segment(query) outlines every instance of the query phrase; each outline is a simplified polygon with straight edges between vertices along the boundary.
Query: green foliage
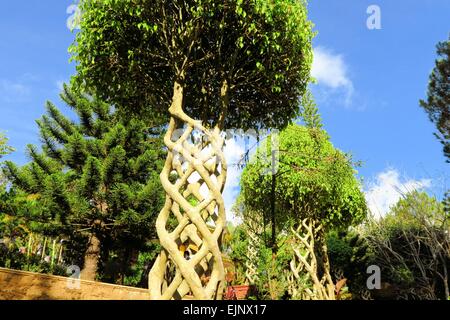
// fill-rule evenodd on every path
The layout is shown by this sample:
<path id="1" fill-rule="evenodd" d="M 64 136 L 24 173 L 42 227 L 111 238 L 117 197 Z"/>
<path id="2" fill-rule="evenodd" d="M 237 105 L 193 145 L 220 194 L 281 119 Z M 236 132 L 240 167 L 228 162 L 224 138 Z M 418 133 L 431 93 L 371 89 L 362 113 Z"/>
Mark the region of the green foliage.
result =
<path id="1" fill-rule="evenodd" d="M 298 98 L 303 95 L 310 80 L 310 68 L 312 61 L 312 24 L 308 21 L 305 1 L 290 0 L 262 1 L 177 0 L 173 1 L 127 0 L 82 0 L 81 5 L 82 13 L 81 28 L 71 49 L 72 57 L 78 63 L 75 84 L 95 89 L 96 94 L 117 106 L 122 110 L 165 117 L 172 94 L 175 79 L 185 85 L 185 110 L 190 115 L 212 125 L 217 125 L 222 114 L 227 113 L 224 128 L 282 127 L 298 115 Z M 220 90 L 225 85 L 229 88 L 226 107 Z"/>
<path id="2" fill-rule="evenodd" d="M 435 67 L 430 75 L 428 87 L 427 100 L 421 100 L 420 105 L 427 113 L 430 120 L 436 125 L 437 131 L 435 135 L 439 141 L 443 144 L 443 150 L 448 162 L 450 162 L 450 36 L 448 40 L 441 42 L 437 45 L 437 52 L 438 58 L 435 63 Z"/>
<path id="3" fill-rule="evenodd" d="M 61 261 L 56 261 L 58 252 L 53 252 L 47 245 L 44 255 L 39 249 L 41 244 L 45 241 L 44 237 L 37 237 L 34 232 L 42 232 L 41 228 L 28 218 L 38 211 L 35 199 L 21 192 L 14 190 L 4 191 L 0 191 L 0 267 L 43 273 L 48 273 L 60 275 L 65 275 L 65 268 Z M 29 242 L 32 235 L 34 238 L 34 243 Z M 49 258 L 52 257 L 54 264 L 50 259 L 47 261 L 43 258 Z M 35 246 L 37 242 L 40 242 L 39 246 Z"/>
<path id="4" fill-rule="evenodd" d="M 120 284 L 122 285 L 145 288 L 148 288 L 148 274 L 150 269 L 157 257 L 157 253 L 160 252 L 160 247 L 159 243 L 153 242 L 149 242 L 144 244 L 139 252 L 134 250 L 130 251 L 127 248 L 115 251 L 115 252 L 109 255 L 108 260 L 107 258 L 100 273 L 99 280 L 106 282 L 117 282 L 116 278 L 120 278 Z M 122 261 L 124 257 L 126 261 Z"/>
<path id="5" fill-rule="evenodd" d="M 1 132 L 0 133 L 0 161 L 2 157 L 14 151 L 14 148 L 11 147 L 7 145 L 8 141 L 7 137 Z M 0 193 L 2 188 L 3 188 L 5 183 L 5 179 L 1 171 L 0 172 Z"/>
<path id="6" fill-rule="evenodd" d="M 289 272 L 290 268 L 289 264 L 292 258 L 293 253 L 289 238 L 285 235 L 279 235 L 277 238 L 277 253 L 273 253 L 272 249 L 264 244 L 261 244 L 258 254 L 259 258 L 258 269 L 258 279 L 256 284 L 257 290 L 257 298 L 265 300 L 266 299 L 272 300 L 287 299 L 289 298 L 287 276 Z M 304 285 L 309 286 L 305 279 Z"/>
<path id="7" fill-rule="evenodd" d="M 243 225 L 239 225 L 236 227 L 228 228 L 230 235 L 230 239 L 226 242 L 224 247 L 224 251 L 227 255 L 232 261 L 234 265 L 234 273 L 235 277 L 233 285 L 240 285 L 246 282 L 245 272 L 246 268 L 245 265 L 248 258 L 247 254 L 248 246 L 248 236 L 246 231 Z"/>
<path id="8" fill-rule="evenodd" d="M 7 237 L 9 238 L 17 236 L 24 237 L 30 232 L 42 233 L 43 229 L 43 224 L 37 223 L 41 211 L 36 196 L 31 196 L 26 193 L 15 188 L 12 188 L 8 190 L 0 190 L 0 237 Z M 47 228 L 50 230 L 50 223 Z"/>
<path id="9" fill-rule="evenodd" d="M 156 258 L 159 251 L 160 253 L 160 248 L 154 247 L 147 251 L 140 252 L 138 258 L 137 262 L 132 266 L 125 276 L 124 285 L 137 287 L 141 287 L 148 288 L 148 273 Z"/>
<path id="10" fill-rule="evenodd" d="M 245 229 L 243 225 L 238 225 L 237 227 L 229 228 L 231 233 L 231 239 L 228 241 L 227 246 L 228 247 L 226 251 L 231 259 L 234 261 L 239 261 L 243 262 L 245 258 L 248 245 L 248 237 Z"/>
<path id="11" fill-rule="evenodd" d="M 339 227 L 344 228 L 362 220 L 366 214 L 366 206 L 364 196 L 360 188 L 360 184 L 355 177 L 355 172 L 350 161 L 346 155 L 333 147 L 328 136 L 323 130 L 295 125 L 291 125 L 279 134 L 279 165 L 276 178 L 276 205 L 278 220 L 282 222 L 290 218 L 296 221 L 309 217 L 320 221 L 325 226 L 335 228 Z M 267 215 L 271 200 L 271 188 L 272 178 L 271 174 L 262 174 L 264 169 L 270 170 L 271 164 L 260 160 L 262 152 L 271 155 L 272 149 L 264 146 L 259 148 L 255 157 L 244 169 L 241 180 L 241 191 L 246 206 Z"/>
<path id="12" fill-rule="evenodd" d="M 270 247 L 262 246 L 259 251 L 260 261 L 257 269 L 259 277 L 256 284 L 257 290 L 257 295 L 258 299 L 265 300 L 276 300 L 281 299 L 287 289 L 287 285 L 284 280 L 282 270 L 286 270 L 283 262 L 278 259 L 274 259 Z"/>
<path id="13" fill-rule="evenodd" d="M 328 254 L 331 266 L 331 273 L 334 277 L 334 282 L 338 281 L 342 277 L 347 279 L 346 284 L 353 299 L 357 299 L 361 298 L 361 294 L 367 289 L 366 282 L 368 276 L 366 272 L 368 266 L 374 264 L 375 257 L 366 238 L 354 230 L 350 230 L 330 231 L 327 235 L 327 240 Z"/>
<path id="14" fill-rule="evenodd" d="M 448 218 L 444 211 L 443 204 L 438 201 L 435 197 L 431 197 L 425 192 L 414 191 L 409 193 L 398 201 L 391 209 L 384 219 L 387 225 L 392 228 L 401 227 L 421 227 L 424 219 L 428 224 L 438 225 L 445 224 Z"/>
<path id="15" fill-rule="evenodd" d="M 38 256 L 34 255 L 29 257 L 19 251 L 15 246 L 11 248 L 4 248 L 0 243 L 0 266 L 11 269 L 27 271 L 39 273 L 67 276 L 65 267 L 61 265 L 51 265 L 51 263 L 44 261 Z"/>
<path id="16" fill-rule="evenodd" d="M 128 247 L 138 250 L 145 241 L 155 237 L 154 222 L 157 213 L 163 202 L 163 194 L 159 185 L 158 175 L 163 165 L 164 153 L 159 129 L 149 128 L 144 121 L 134 118 L 120 118 L 113 108 L 94 97 L 73 92 L 69 87 L 65 86 L 61 97 L 72 109 L 78 115 L 79 121 L 75 122 L 66 117 L 51 103 L 47 103 L 47 114 L 37 121 L 42 139 L 42 151 L 33 145 L 28 146 L 28 152 L 31 162 L 20 168 L 11 162 L 6 162 L 4 171 L 13 184 L 11 192 L 33 198 L 24 208 L 16 205 L 14 214 L 19 219 L 25 219 L 28 225 L 32 224 L 35 231 L 48 235 L 57 235 L 65 238 L 72 247 L 82 255 L 86 249 L 88 234 L 96 234 L 102 243 L 102 250 L 106 252 L 117 248 Z M 73 256 L 75 264 L 81 265 L 82 257 Z M 16 204 L 21 201 L 15 198 Z"/>
<path id="17" fill-rule="evenodd" d="M 13 148 L 7 145 L 8 141 L 7 137 L 2 133 L 0 131 L 0 160 L 1 158 L 1 157 L 8 154 L 14 150 Z"/>

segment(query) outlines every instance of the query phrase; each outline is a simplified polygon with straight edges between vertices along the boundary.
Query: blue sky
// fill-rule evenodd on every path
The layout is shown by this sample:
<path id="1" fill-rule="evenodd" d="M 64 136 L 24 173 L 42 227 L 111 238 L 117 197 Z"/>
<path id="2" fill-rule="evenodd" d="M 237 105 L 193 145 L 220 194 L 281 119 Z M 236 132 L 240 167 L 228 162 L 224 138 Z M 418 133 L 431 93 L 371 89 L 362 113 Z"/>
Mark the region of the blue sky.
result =
<path id="1" fill-rule="evenodd" d="M 382 211 L 398 199 L 398 189 L 404 190 L 425 187 L 439 197 L 448 186 L 448 166 L 444 160 L 441 147 L 432 134 L 434 128 L 418 105 L 419 99 L 425 97 L 429 74 L 434 65 L 436 42 L 447 39 L 450 31 L 450 0 L 373 1 L 357 0 L 317 0 L 310 3 L 310 17 L 318 34 L 314 41 L 315 55 L 314 74 L 318 81 L 312 88 L 325 124 L 335 146 L 354 155 L 354 160 L 363 160 L 364 166 L 358 170 L 361 177 L 365 180 L 364 187 L 367 194 Z M 60 105 L 58 94 L 61 83 L 68 80 L 74 71 L 74 65 L 69 63 L 68 47 L 74 39 L 66 24 L 69 17 L 67 10 L 74 0 L 20 1 L 2 1 L 0 12 L 0 131 L 4 131 L 17 151 L 6 158 L 23 165 L 27 161 L 24 150 L 27 143 L 38 143 L 37 128 L 34 121 L 43 114 L 45 101 L 50 100 Z M 368 5 L 377 4 L 381 11 L 381 30 L 369 30 L 366 25 Z M 238 172 L 232 172 L 225 196 L 229 208 L 237 191 Z M 229 146 L 236 153 L 243 148 L 236 143 Z"/>

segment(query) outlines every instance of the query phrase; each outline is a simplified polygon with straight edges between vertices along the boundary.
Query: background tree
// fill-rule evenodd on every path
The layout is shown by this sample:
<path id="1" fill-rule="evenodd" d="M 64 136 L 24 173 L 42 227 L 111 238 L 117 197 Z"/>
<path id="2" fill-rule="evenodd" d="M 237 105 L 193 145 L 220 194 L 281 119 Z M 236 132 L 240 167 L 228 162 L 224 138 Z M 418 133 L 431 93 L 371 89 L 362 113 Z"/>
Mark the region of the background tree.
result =
<path id="1" fill-rule="evenodd" d="M 420 105 L 427 113 L 431 121 L 436 125 L 437 131 L 435 135 L 443 146 L 444 155 L 447 159 L 447 162 L 450 162 L 450 35 L 449 40 L 438 43 L 437 48 L 437 52 L 438 58 L 435 62 L 435 67 L 430 75 L 427 94 L 428 96 L 426 101 L 420 99 Z M 450 190 L 446 190 L 443 202 L 445 211 L 449 214 L 448 204 L 450 203 Z"/>
<path id="2" fill-rule="evenodd" d="M 164 155 L 159 131 L 148 127 L 143 121 L 133 118 L 119 118 L 110 106 L 95 98 L 82 94 L 74 94 L 66 85 L 61 97 L 77 114 L 79 121 L 75 122 L 67 118 L 51 103 L 47 102 L 47 114 L 37 121 L 42 142 L 42 152 L 32 145 L 28 145 L 28 152 L 32 161 L 20 169 L 11 162 L 6 162 L 5 173 L 16 187 L 36 197 L 40 210 L 29 212 L 29 219 L 39 223 L 43 233 L 50 235 L 62 235 L 70 240 L 70 245 L 79 249 L 85 254 L 81 259 L 84 264 L 81 275 L 83 279 L 95 280 L 101 261 L 106 261 L 110 251 L 124 248 L 122 263 L 127 263 L 131 251 L 141 249 L 146 241 L 156 236 L 154 226 L 157 210 L 162 203 L 162 194 L 158 182 L 158 173 L 161 168 Z"/>
<path id="3" fill-rule="evenodd" d="M 246 282 L 245 266 L 247 251 L 248 242 L 247 235 L 242 225 L 235 226 L 237 227 L 231 226 L 228 227 L 228 231 L 230 232 L 230 240 L 224 246 L 224 251 L 233 263 L 234 267 L 234 284 L 240 285 Z"/>
<path id="4" fill-rule="evenodd" d="M 2 133 L 0 131 L 0 159 L 5 155 L 9 154 L 11 152 L 15 150 L 11 147 L 7 145 L 8 140 L 6 136 Z"/>
<path id="5" fill-rule="evenodd" d="M 307 19 L 306 2 L 287 0 L 271 2 L 261 0 L 251 1 L 186 0 L 164 1 L 137 0 L 109 1 L 83 0 L 81 4 L 82 10 L 81 29 L 72 48 L 73 58 L 78 62 L 76 84 L 92 88 L 96 94 L 117 106 L 125 113 L 158 114 L 163 118 L 171 116 L 165 140 L 168 155 L 161 178 L 166 195 L 166 202 L 157 221 L 157 229 L 163 250 L 151 272 L 149 282 L 151 297 L 155 299 L 182 298 L 190 291 L 199 299 L 221 298 L 223 292 L 224 274 L 219 242 L 225 223 L 225 211 L 222 196 L 226 178 L 226 165 L 222 150 L 224 142 L 220 131 L 227 128 L 258 128 L 283 127 L 298 114 L 298 98 L 303 94 L 310 79 L 312 25 Z M 201 250 L 188 262 L 178 249 L 178 244 L 193 241 Z M 172 214 L 180 225 L 173 230 L 167 230 L 165 225 Z M 201 185 L 207 186 L 208 194 L 203 196 L 199 191 Z M 194 173 L 200 178 L 195 181 L 187 181 Z M 176 172 L 175 182 L 170 181 L 171 172 Z M 203 285 L 201 277 L 206 277 L 210 280 Z M 214 226 L 212 233 L 207 223 Z M 168 272 L 172 268 L 176 273 Z"/>
<path id="6" fill-rule="evenodd" d="M 450 261 L 450 230 L 448 217 L 445 213 L 441 203 L 423 192 L 414 191 L 408 194 L 393 207 L 387 216 L 378 221 L 372 221 L 366 229 L 365 234 L 374 253 L 375 262 L 381 269 L 387 290 L 382 291 L 377 298 L 424 299 L 447 299 L 449 295 L 449 283 L 448 268 Z"/>
<path id="7" fill-rule="evenodd" d="M 34 212 L 38 212 L 40 209 L 39 205 L 34 196 L 19 191 L 12 188 L 6 190 L 0 191 L 0 240 L 0 267 L 28 271 L 60 275 L 66 276 L 66 267 L 63 259 L 67 256 L 65 250 L 63 256 L 63 244 L 58 237 L 51 237 L 40 234 L 41 230 L 40 226 L 27 218 Z"/>
<path id="8" fill-rule="evenodd" d="M 301 277 L 300 271 L 309 274 L 312 289 L 306 293 L 310 298 L 329 299 L 334 298 L 334 286 L 331 279 L 325 235 L 332 228 L 345 228 L 362 220 L 366 213 L 365 199 L 348 156 L 333 147 L 327 134 L 319 128 L 309 128 L 291 124 L 279 134 L 279 162 L 278 175 L 274 193 L 272 191 L 272 174 L 260 174 L 268 169 L 268 164 L 258 159 L 260 153 L 272 154 L 272 150 L 268 147 L 260 148 L 252 161 L 244 169 L 241 180 L 241 192 L 245 205 L 257 212 L 266 214 L 275 193 L 276 213 L 278 222 L 276 232 L 289 232 L 290 236 L 289 242 L 292 252 L 291 270 L 297 282 Z"/>
<path id="9" fill-rule="evenodd" d="M 8 146 L 8 140 L 6 136 L 1 132 L 0 133 L 0 161 L 2 157 L 14 151 L 14 148 Z M 1 172 L 0 173 L 0 190 L 1 192 L 1 188 L 4 187 L 5 180 Z"/>
<path id="10" fill-rule="evenodd" d="M 432 72 L 429 79 L 427 100 L 420 100 L 420 105 L 427 113 L 431 121 L 436 125 L 437 131 L 435 135 L 439 141 L 443 144 L 443 149 L 448 163 L 450 160 L 450 39 L 442 42 L 437 45 L 437 52 L 438 58 L 435 63 L 435 67 Z"/>

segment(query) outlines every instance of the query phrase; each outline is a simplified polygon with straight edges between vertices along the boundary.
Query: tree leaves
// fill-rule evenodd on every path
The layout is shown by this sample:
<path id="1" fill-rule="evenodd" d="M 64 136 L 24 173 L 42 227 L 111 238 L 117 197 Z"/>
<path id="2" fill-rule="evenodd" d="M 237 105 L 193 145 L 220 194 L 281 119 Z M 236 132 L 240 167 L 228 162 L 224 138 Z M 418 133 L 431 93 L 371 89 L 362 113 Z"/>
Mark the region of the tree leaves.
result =
<path id="1" fill-rule="evenodd" d="M 7 145 L 8 140 L 3 133 L 0 132 L 0 160 L 1 158 L 1 157 L 8 154 L 14 150 L 13 148 Z"/>
<path id="2" fill-rule="evenodd" d="M 90 156 L 87 159 L 86 163 L 83 167 L 83 173 L 81 177 L 80 186 L 80 190 L 79 190 L 81 194 L 89 199 L 95 198 L 95 193 L 100 191 L 98 186 L 102 185 L 103 180 L 102 173 L 103 172 L 101 162 L 96 157 Z"/>
<path id="3" fill-rule="evenodd" d="M 303 95 L 310 80 L 310 68 L 312 60 L 312 25 L 307 19 L 306 3 L 302 1 L 280 0 L 273 2 L 261 1 L 242 1 L 192 0 L 158 1 L 143 0 L 101 1 L 83 0 L 81 4 L 83 13 L 81 29 L 71 49 L 73 59 L 78 61 L 77 69 L 78 73 L 74 81 L 79 87 L 88 87 L 105 100 L 112 103 L 125 112 L 149 116 L 166 117 L 172 93 L 174 79 L 182 78 L 186 86 L 184 106 L 186 113 L 213 126 L 217 124 L 223 111 L 219 92 L 224 79 L 229 83 L 229 104 L 224 128 L 240 128 L 244 129 L 270 127 L 282 128 L 298 115 L 298 99 Z"/>

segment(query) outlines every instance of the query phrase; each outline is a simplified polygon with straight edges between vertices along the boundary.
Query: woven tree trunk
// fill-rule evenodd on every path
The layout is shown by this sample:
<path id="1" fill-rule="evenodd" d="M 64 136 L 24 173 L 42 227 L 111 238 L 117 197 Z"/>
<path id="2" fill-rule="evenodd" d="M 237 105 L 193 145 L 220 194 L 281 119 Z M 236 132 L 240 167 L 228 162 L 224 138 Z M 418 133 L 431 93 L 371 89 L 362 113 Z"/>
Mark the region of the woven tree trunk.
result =
<path id="1" fill-rule="evenodd" d="M 255 284 L 259 277 L 257 269 L 258 261 L 258 253 L 260 246 L 260 236 L 262 229 L 261 225 L 254 220 L 250 219 L 246 222 L 247 236 L 248 234 L 247 258 L 245 263 L 246 269 L 245 275 L 247 282 L 251 285 Z"/>
<path id="2" fill-rule="evenodd" d="M 330 264 L 328 258 L 327 247 L 325 241 L 322 227 L 312 219 L 307 218 L 303 220 L 297 229 L 291 228 L 291 232 L 293 237 L 293 246 L 294 256 L 290 263 L 290 273 L 287 277 L 290 291 L 294 299 L 329 300 L 335 300 L 335 287 L 330 274 Z M 305 286 L 305 282 L 311 283 L 312 287 Z M 321 259 L 317 257 L 320 255 Z"/>
<path id="3" fill-rule="evenodd" d="M 191 293 L 195 299 L 221 299 L 224 290 L 225 276 L 221 253 L 220 243 L 226 220 L 224 202 L 221 194 L 225 186 L 226 172 L 226 163 L 222 151 L 224 140 L 218 127 L 211 129 L 205 128 L 202 124 L 183 113 L 183 86 L 176 81 L 172 104 L 169 110 L 171 117 L 167 132 L 164 139 L 168 154 L 160 177 L 166 196 L 165 204 L 156 221 L 156 228 L 162 249 L 149 275 L 149 287 L 151 299 L 181 299 Z M 171 230 L 168 229 L 168 220 L 176 217 L 176 227 Z M 183 252 L 180 247 L 187 248 L 193 245 L 197 250 Z"/>

